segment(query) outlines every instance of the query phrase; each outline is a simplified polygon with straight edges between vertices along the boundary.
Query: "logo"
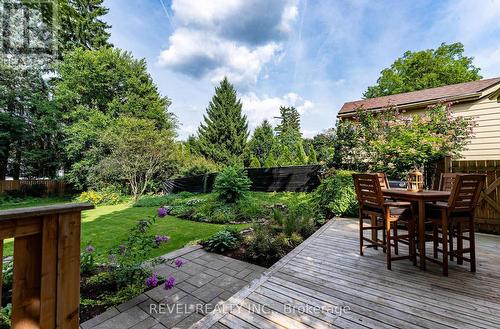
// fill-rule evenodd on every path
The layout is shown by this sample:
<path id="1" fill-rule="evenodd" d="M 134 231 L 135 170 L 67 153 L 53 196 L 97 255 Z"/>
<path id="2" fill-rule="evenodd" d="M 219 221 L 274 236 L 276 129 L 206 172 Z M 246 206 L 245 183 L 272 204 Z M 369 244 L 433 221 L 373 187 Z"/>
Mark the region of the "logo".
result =
<path id="1" fill-rule="evenodd" d="M 35 0 L 26 1 L 2 0 L 0 6 L 0 54 L 5 58 L 12 60 L 21 60 L 27 57 L 33 57 L 38 58 L 51 57 L 57 54 L 56 30 L 57 7 L 55 1 L 45 0 L 33 1 Z"/>

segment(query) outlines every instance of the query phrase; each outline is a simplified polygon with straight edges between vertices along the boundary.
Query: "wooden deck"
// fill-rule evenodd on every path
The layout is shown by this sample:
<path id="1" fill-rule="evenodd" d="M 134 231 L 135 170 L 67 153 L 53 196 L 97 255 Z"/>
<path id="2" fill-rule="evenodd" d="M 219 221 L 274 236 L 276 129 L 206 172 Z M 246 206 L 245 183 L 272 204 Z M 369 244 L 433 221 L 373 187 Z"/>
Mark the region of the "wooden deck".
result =
<path id="1" fill-rule="evenodd" d="M 347 219 L 335 219 L 326 224 L 310 238 L 268 270 L 261 278 L 256 280 L 248 287 L 240 291 L 216 310 L 195 324 L 192 328 L 393 328 L 500 328 L 500 236 L 477 234 L 477 274 L 469 273 L 467 265 L 458 266 L 451 261 L 449 277 L 442 277 L 440 268 L 430 263 L 425 273 L 406 260 L 394 262 L 392 271 L 386 270 L 383 251 L 367 250 L 364 257 L 358 255 L 358 226 L 356 221 Z"/>

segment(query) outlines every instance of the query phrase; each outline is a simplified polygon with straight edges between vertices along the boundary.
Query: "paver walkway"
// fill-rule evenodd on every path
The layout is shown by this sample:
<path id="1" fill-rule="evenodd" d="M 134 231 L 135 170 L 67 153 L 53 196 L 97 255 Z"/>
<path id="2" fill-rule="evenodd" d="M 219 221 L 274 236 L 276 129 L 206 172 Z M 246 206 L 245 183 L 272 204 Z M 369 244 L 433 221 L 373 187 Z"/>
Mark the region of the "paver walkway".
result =
<path id="1" fill-rule="evenodd" d="M 394 262 L 391 270 L 386 270 L 385 255 L 381 250 L 366 250 L 364 258 L 359 255 L 359 227 L 356 220 L 338 218 L 331 221 L 265 272 L 262 276 L 234 295 L 221 306 L 192 326 L 191 329 L 224 328 L 244 328 L 248 329 L 267 328 L 277 329 L 290 328 L 296 329 L 359 328 L 426 328 L 487 329 L 500 327 L 500 236 L 476 234 L 477 258 L 477 273 L 468 272 L 468 264 L 461 266 L 452 261 L 448 277 L 443 277 L 437 264 L 428 263 L 428 271 L 422 271 L 407 260 Z M 404 247 L 400 245 L 400 253 L 405 253 Z"/>
<path id="2" fill-rule="evenodd" d="M 129 328 L 142 329 L 188 328 L 194 323 L 213 310 L 216 305 L 228 299 L 234 294 L 253 280 L 259 277 L 265 268 L 230 258 L 225 256 L 207 252 L 199 246 L 191 246 L 173 252 L 164 256 L 168 259 L 182 258 L 188 262 L 179 269 L 170 264 L 163 264 L 156 267 L 155 271 L 166 277 L 173 275 L 177 283 L 173 289 L 166 291 L 162 285 L 146 292 L 123 304 L 109 309 L 100 315 L 81 324 L 80 329 L 95 329 L 114 328 L 125 329 Z"/>

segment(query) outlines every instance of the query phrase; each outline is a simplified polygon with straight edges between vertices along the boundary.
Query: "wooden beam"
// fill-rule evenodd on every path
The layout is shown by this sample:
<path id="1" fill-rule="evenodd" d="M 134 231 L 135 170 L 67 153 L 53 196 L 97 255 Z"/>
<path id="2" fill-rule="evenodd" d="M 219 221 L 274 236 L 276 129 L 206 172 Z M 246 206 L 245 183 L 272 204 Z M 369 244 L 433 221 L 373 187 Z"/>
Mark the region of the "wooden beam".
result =
<path id="1" fill-rule="evenodd" d="M 57 267 L 58 245 L 58 215 L 50 215 L 43 219 L 42 248 L 41 288 L 40 295 L 41 302 L 40 323 L 40 329 L 48 329 L 55 328 L 56 324 L 56 308 L 57 286 Z"/>
<path id="2" fill-rule="evenodd" d="M 9 220 L 23 218 L 37 217 L 46 215 L 68 213 L 78 212 L 84 210 L 92 209 L 95 207 L 93 205 L 86 203 L 69 203 L 67 204 L 63 204 L 44 206 L 38 207 L 20 208 L 0 211 L 0 221 L 5 220 Z"/>
<path id="3" fill-rule="evenodd" d="M 40 246 L 41 240 L 41 234 L 34 235 L 15 238 L 14 243 L 14 267 L 13 282 L 12 305 L 12 329 L 31 329 L 39 328 L 40 306 L 40 280 L 41 258 L 41 250 Z"/>
<path id="4" fill-rule="evenodd" d="M 58 222 L 58 246 L 57 287 L 57 301 L 56 310 L 57 308 L 56 328 L 78 328 L 79 324 L 80 278 L 80 226 L 81 218 L 79 210 L 78 212 L 66 213 L 59 215 Z"/>

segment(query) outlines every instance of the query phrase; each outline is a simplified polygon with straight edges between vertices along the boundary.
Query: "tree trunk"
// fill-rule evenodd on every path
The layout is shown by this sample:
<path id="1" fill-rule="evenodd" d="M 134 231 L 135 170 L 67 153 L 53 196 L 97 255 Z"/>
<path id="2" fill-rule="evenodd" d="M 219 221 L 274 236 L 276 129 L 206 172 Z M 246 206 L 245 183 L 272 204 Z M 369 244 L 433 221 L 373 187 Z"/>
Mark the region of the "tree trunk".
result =
<path id="1" fill-rule="evenodd" d="M 20 148 L 16 148 L 15 152 L 15 160 L 13 164 L 13 170 L 12 175 L 14 180 L 19 180 L 20 176 L 21 166 L 22 152 Z"/>

